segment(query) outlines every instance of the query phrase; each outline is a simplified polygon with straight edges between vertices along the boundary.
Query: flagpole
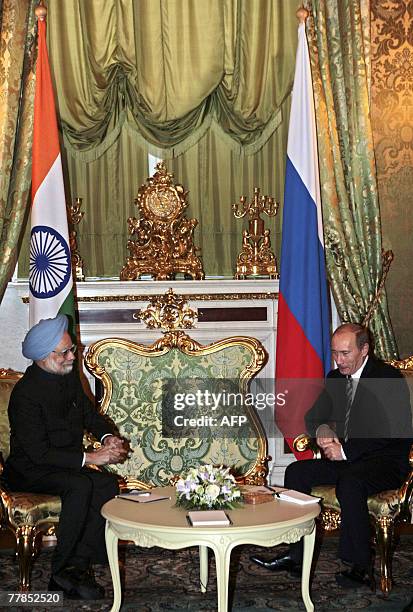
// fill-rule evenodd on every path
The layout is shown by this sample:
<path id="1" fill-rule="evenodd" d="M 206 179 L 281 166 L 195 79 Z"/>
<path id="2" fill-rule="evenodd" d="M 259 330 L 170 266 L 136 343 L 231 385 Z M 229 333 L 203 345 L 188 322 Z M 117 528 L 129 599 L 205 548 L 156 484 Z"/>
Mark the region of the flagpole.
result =
<path id="1" fill-rule="evenodd" d="M 298 18 L 299 23 L 305 23 L 309 15 L 309 10 L 302 5 L 296 12 L 297 20 Z"/>
<path id="2" fill-rule="evenodd" d="M 39 4 L 36 6 L 35 10 L 35 14 L 38 20 L 44 21 L 46 19 L 47 13 L 47 9 L 44 5 L 43 0 L 40 0 Z"/>

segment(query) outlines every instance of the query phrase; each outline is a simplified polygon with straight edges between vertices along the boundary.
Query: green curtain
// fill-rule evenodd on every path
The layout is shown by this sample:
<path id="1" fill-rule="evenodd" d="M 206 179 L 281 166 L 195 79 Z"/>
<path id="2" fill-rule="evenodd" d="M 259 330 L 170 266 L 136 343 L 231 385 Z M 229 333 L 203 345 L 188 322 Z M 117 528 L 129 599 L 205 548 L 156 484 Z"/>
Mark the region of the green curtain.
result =
<path id="1" fill-rule="evenodd" d="M 309 22 L 308 34 L 312 64 L 316 108 L 327 269 L 338 312 L 343 321 L 362 322 L 376 293 L 382 273 L 382 240 L 369 100 L 369 71 L 366 53 L 369 49 L 363 0 L 312 0 L 312 18 Z M 376 354 L 388 360 L 398 355 L 388 311 L 386 294 L 384 290 L 370 322 L 370 327 L 376 342 Z"/>
<path id="2" fill-rule="evenodd" d="M 35 18 L 34 14 L 35 0 L 4 0 L 0 7 L 0 171 L 0 302 L 17 261 L 18 248 L 29 203 L 28 199 L 31 177 L 31 154 L 34 92 L 34 78 L 32 70 Z"/>
<path id="3" fill-rule="evenodd" d="M 189 192 L 187 215 L 200 220 L 195 235 L 196 244 L 201 247 L 206 276 L 233 276 L 244 222 L 234 219 L 230 207 L 243 195 L 252 198 L 254 186 L 281 202 L 283 194 L 286 140 L 297 36 L 296 2 L 292 0 L 86 0 L 48 0 L 48 46 L 63 136 L 63 154 L 66 171 L 68 198 L 83 197 L 84 217 L 77 229 L 79 249 L 85 263 L 87 277 L 118 277 L 127 255 L 128 217 L 137 215 L 134 199 L 140 186 L 148 176 L 147 153 L 152 153 L 167 161 L 167 167 Z M 280 216 L 268 221 L 274 248 L 279 252 Z M 19 263 L 22 276 L 28 272 L 28 244 L 26 240 Z"/>
<path id="4" fill-rule="evenodd" d="M 161 148 L 163 156 L 177 155 L 199 140 L 213 122 L 234 141 L 234 147 L 249 146 L 252 151 L 260 148 L 281 121 L 280 107 L 291 87 L 295 48 L 295 3 L 290 0 L 169 0 L 64 0 L 49 0 L 48 25 L 49 50 L 59 101 L 59 110 L 66 146 L 87 161 L 98 156 L 111 145 L 125 122 L 136 131 L 136 135 L 156 153 Z"/>

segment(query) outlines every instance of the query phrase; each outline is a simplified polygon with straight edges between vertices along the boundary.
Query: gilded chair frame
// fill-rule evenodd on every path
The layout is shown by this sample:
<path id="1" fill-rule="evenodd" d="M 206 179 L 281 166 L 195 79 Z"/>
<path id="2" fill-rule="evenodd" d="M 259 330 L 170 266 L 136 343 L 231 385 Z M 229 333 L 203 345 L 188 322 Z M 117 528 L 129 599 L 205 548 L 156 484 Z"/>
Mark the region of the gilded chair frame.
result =
<path id="1" fill-rule="evenodd" d="M 245 367 L 240 376 L 240 391 L 246 393 L 252 378 L 260 371 L 267 361 L 266 351 L 257 339 L 245 336 L 234 336 L 217 341 L 207 345 L 202 345 L 193 339 L 181 330 L 170 330 L 151 345 L 147 346 L 124 339 L 112 338 L 104 339 L 96 342 L 89 348 L 85 357 L 86 366 L 95 377 L 102 382 L 104 392 L 100 409 L 102 414 L 106 414 L 112 398 L 113 387 L 110 375 L 99 363 L 99 356 L 101 352 L 109 347 L 126 349 L 140 356 L 157 357 L 164 355 L 173 349 L 177 349 L 188 356 L 198 356 L 210 355 L 228 347 L 241 346 L 248 348 L 253 356 L 249 365 Z M 235 476 L 238 482 L 244 484 L 264 484 L 267 478 L 269 461 L 267 439 L 263 426 L 252 408 L 246 406 L 245 408 L 253 428 L 257 436 L 258 444 L 257 458 L 253 466 L 244 474 Z M 120 485 L 126 488 L 149 488 L 151 484 L 132 478 L 124 478 Z"/>
<path id="2" fill-rule="evenodd" d="M 1 478 L 3 471 L 3 456 L 1 456 L 0 465 L 0 527 L 14 534 L 16 545 L 15 553 L 19 568 L 19 587 L 21 591 L 28 591 L 30 587 L 31 564 L 39 549 L 41 535 L 52 532 L 59 519 L 50 517 L 50 520 L 36 520 L 29 511 L 22 522 L 15 519 L 16 503 L 32 500 L 33 506 L 37 504 L 60 503 L 60 499 L 53 496 L 27 493 L 14 493 L 7 488 Z M 23 374 L 10 369 L 0 369 L 0 386 L 6 385 L 10 388 L 21 378 Z"/>
<path id="3" fill-rule="evenodd" d="M 376 517 L 370 512 L 375 534 L 376 543 L 380 558 L 380 587 L 384 596 L 388 597 L 393 585 L 392 572 L 392 554 L 394 546 L 394 535 L 397 524 L 410 524 L 412 519 L 413 493 L 413 445 L 409 455 L 409 462 L 411 470 L 405 481 L 398 490 L 386 492 L 369 497 L 369 502 L 383 503 L 382 495 L 389 495 L 391 500 L 389 504 L 390 512 Z M 340 512 L 336 507 L 338 503 L 335 498 L 332 502 L 326 501 L 319 519 L 321 529 L 329 532 L 338 529 L 341 521 Z M 315 459 L 320 459 L 322 454 L 315 440 L 306 434 L 302 434 L 294 440 L 294 449 L 299 452 L 309 450 L 313 452 Z M 389 363 L 411 376 L 413 372 L 413 355 L 403 360 L 394 360 Z M 312 492 L 316 495 L 323 497 L 323 491 L 327 492 L 333 487 L 321 486 L 313 488 Z"/>

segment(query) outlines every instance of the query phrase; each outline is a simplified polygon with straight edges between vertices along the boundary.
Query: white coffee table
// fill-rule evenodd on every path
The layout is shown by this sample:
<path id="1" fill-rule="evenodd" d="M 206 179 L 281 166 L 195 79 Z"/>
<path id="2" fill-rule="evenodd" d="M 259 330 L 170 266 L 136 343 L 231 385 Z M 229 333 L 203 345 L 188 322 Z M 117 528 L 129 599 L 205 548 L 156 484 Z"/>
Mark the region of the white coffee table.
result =
<path id="1" fill-rule="evenodd" d="M 257 505 L 245 505 L 241 508 L 227 511 L 232 521 L 232 525 L 227 527 L 189 527 L 184 509 L 175 507 L 175 491 L 172 486 L 157 490 L 168 495 L 170 499 L 145 504 L 119 499 L 110 500 L 102 508 L 102 514 L 106 520 L 106 543 L 114 591 L 114 601 L 110 612 L 117 612 L 121 605 L 121 588 L 118 559 L 118 539 L 129 540 L 142 547 L 151 547 L 155 546 L 167 549 L 179 549 L 196 545 L 200 546 L 200 581 L 201 591 L 205 592 L 208 579 L 208 561 L 207 546 L 213 550 L 216 563 L 218 601 L 218 612 L 226 612 L 228 608 L 228 590 L 230 557 L 232 549 L 243 544 L 252 544 L 269 547 L 282 543 L 294 543 L 304 536 L 304 553 L 301 585 L 302 597 L 307 611 L 312 612 L 314 608 L 309 592 L 309 580 L 315 537 L 315 519 L 321 510 L 317 503 L 303 506 L 280 501 L 274 501 Z"/>

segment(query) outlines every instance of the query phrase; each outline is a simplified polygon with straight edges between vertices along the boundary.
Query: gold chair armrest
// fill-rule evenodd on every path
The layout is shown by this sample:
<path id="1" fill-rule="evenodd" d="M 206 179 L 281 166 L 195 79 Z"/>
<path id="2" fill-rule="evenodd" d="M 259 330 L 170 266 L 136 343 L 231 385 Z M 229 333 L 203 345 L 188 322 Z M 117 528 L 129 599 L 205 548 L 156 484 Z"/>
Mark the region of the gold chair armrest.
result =
<path id="1" fill-rule="evenodd" d="M 8 508 L 11 508 L 12 504 L 12 501 L 8 493 L 7 489 L 0 480 L 0 527 L 7 527 L 8 521 Z"/>
<path id="2" fill-rule="evenodd" d="M 400 506 L 399 519 L 404 522 L 410 522 L 412 517 L 413 495 L 413 445 L 410 450 L 409 461 L 411 467 L 411 471 L 408 477 L 399 490 Z"/>
<path id="3" fill-rule="evenodd" d="M 86 432 L 84 435 L 83 442 L 83 446 L 85 451 L 87 452 L 91 452 L 95 450 L 98 450 L 102 446 L 100 442 L 90 433 Z"/>
<path id="4" fill-rule="evenodd" d="M 296 452 L 303 452 L 309 450 L 313 452 L 315 459 L 321 459 L 322 455 L 321 456 L 321 451 L 314 438 L 311 438 L 308 434 L 304 433 L 299 435 L 294 439 L 293 443 L 293 447 Z"/>
<path id="5" fill-rule="evenodd" d="M 413 470 L 405 482 L 399 490 L 400 502 L 400 506 L 399 519 L 404 522 L 410 522 L 412 514 L 413 494 Z"/>

